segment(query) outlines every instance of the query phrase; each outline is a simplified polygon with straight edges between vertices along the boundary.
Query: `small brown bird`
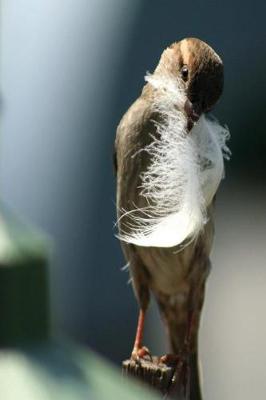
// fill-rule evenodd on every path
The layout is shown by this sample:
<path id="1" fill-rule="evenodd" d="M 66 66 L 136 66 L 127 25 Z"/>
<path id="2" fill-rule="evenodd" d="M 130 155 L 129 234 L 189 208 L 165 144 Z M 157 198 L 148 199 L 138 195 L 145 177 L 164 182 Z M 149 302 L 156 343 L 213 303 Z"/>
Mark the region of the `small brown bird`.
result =
<path id="1" fill-rule="evenodd" d="M 152 292 L 156 300 L 169 335 L 172 352 L 181 360 L 187 360 L 190 372 L 190 379 L 187 384 L 187 398 L 197 400 L 201 398 L 198 372 L 197 347 L 200 316 L 203 303 L 205 282 L 210 270 L 209 258 L 214 234 L 213 219 L 213 205 L 216 192 L 224 173 L 223 156 L 229 156 L 229 151 L 225 143 L 228 136 L 228 130 L 220 125 L 216 120 L 207 118 L 205 113 L 211 110 L 221 95 L 223 88 L 223 64 L 220 58 L 209 45 L 196 38 L 189 38 L 174 43 L 164 51 L 154 73 L 146 76 L 146 83 L 139 98 L 133 103 L 122 119 L 117 129 L 115 144 L 115 163 L 117 174 L 117 205 L 119 236 L 126 259 L 128 263 L 134 289 L 140 308 L 136 337 L 132 353 L 133 358 L 143 357 L 149 352 L 142 342 L 145 315 Z"/>

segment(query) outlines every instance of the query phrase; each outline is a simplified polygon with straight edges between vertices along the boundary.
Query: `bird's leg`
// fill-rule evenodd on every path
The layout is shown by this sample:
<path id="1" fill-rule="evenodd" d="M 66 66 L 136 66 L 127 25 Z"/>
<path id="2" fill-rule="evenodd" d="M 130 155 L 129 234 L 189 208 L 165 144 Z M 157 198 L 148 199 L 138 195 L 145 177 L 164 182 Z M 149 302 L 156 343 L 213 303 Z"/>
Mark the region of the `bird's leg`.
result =
<path id="1" fill-rule="evenodd" d="M 152 362 L 152 358 L 148 348 L 142 345 L 144 328 L 145 316 L 145 311 L 142 309 L 140 309 L 139 314 L 137 328 L 135 340 L 133 350 L 131 356 L 132 359 L 137 360 L 146 356 L 148 356 Z"/>

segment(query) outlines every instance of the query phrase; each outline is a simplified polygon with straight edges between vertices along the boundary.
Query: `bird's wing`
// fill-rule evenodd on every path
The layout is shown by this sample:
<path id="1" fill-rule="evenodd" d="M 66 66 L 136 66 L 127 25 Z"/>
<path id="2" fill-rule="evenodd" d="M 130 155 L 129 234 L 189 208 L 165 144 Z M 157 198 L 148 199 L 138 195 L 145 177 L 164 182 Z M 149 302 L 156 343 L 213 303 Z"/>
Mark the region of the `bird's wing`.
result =
<path id="1" fill-rule="evenodd" d="M 150 158 L 145 149 L 153 139 L 152 136 L 156 135 L 155 119 L 159 117 L 152 112 L 150 103 L 141 97 L 135 101 L 123 117 L 118 126 L 116 134 L 115 145 L 115 165 L 117 172 L 117 199 L 118 217 L 120 217 L 122 210 L 130 212 L 134 209 L 147 206 L 145 198 L 140 195 L 141 189 L 141 173 L 146 170 Z"/>
<path id="2" fill-rule="evenodd" d="M 116 146 L 114 143 L 113 154 L 113 163 L 114 175 L 117 176 L 117 155 Z"/>

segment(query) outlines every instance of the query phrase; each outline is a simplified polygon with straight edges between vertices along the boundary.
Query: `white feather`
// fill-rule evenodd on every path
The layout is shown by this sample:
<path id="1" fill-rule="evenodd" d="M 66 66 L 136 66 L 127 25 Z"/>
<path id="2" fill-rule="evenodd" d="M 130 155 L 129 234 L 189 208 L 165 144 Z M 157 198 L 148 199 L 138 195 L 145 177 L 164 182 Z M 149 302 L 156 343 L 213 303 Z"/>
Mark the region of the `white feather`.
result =
<path id="1" fill-rule="evenodd" d="M 151 163 L 141 177 L 142 182 L 140 195 L 146 198 L 148 206 L 143 209 L 136 208 L 128 212 L 124 212 L 120 220 L 123 224 L 123 219 L 126 215 L 129 221 L 127 225 L 131 233 L 120 232 L 119 239 L 139 246 L 166 247 L 172 247 L 194 239 L 203 228 L 207 220 L 206 210 L 216 192 L 224 171 L 223 154 L 229 155 L 229 151 L 225 144 L 229 134 L 228 129 L 221 126 L 214 120 L 208 120 L 204 115 L 188 134 L 187 129 L 187 119 L 183 112 L 185 99 L 185 95 L 181 88 L 182 86 L 175 78 L 167 77 L 161 77 L 155 74 L 146 76 L 146 80 L 159 92 L 154 103 L 154 107 L 163 117 L 163 122 L 157 124 L 158 138 L 153 137 L 152 143 L 142 150 L 148 153 L 151 159 Z"/>

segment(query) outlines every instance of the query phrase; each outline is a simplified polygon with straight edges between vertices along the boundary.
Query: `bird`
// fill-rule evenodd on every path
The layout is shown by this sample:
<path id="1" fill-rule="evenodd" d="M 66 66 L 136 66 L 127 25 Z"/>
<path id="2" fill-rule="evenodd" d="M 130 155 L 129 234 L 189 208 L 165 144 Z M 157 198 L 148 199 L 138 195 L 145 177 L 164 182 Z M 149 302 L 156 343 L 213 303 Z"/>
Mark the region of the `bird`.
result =
<path id="1" fill-rule="evenodd" d="M 135 340 L 131 356 L 135 360 L 151 355 L 148 348 L 143 345 L 144 322 L 151 295 L 155 298 L 168 335 L 172 354 L 179 360 L 185 360 L 190 376 L 185 385 L 186 399 L 197 400 L 203 398 L 198 363 L 198 338 L 200 318 L 204 300 L 205 284 L 211 268 L 210 255 L 214 234 L 214 209 L 216 194 L 220 183 L 224 176 L 224 158 L 230 158 L 230 151 L 227 145 L 229 134 L 228 128 L 220 124 L 210 113 L 222 94 L 224 83 L 224 71 L 222 59 L 208 44 L 197 38 L 185 38 L 172 44 L 163 51 L 157 66 L 153 73 L 147 73 L 141 94 L 128 109 L 118 124 L 114 146 L 114 162 L 116 174 L 116 195 L 118 236 L 128 265 L 134 291 L 139 307 L 139 315 Z"/>

